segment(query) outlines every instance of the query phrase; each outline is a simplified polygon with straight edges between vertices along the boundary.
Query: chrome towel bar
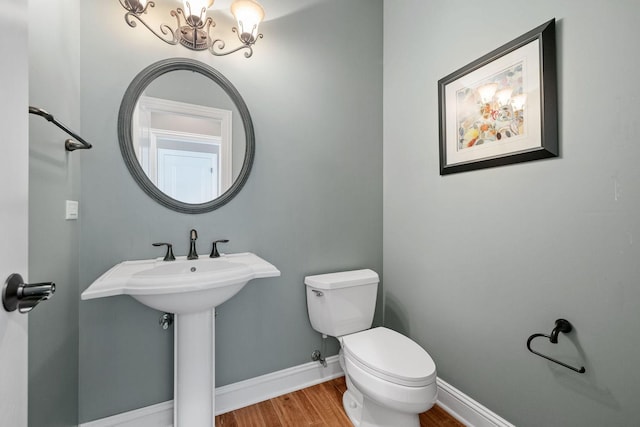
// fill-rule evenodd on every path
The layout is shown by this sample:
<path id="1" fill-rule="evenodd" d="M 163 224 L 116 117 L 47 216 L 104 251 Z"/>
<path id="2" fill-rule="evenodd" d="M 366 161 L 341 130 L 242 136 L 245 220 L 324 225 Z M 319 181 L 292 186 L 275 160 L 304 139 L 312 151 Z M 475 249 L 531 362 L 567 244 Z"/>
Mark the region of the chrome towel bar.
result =
<path id="1" fill-rule="evenodd" d="M 29 113 L 41 116 L 74 138 L 75 139 L 67 139 L 65 142 L 65 149 L 68 151 L 74 151 L 78 149 L 89 149 L 93 146 L 78 135 L 63 124 L 57 121 L 51 114 L 46 111 L 42 109 L 37 107 L 29 106 Z"/>

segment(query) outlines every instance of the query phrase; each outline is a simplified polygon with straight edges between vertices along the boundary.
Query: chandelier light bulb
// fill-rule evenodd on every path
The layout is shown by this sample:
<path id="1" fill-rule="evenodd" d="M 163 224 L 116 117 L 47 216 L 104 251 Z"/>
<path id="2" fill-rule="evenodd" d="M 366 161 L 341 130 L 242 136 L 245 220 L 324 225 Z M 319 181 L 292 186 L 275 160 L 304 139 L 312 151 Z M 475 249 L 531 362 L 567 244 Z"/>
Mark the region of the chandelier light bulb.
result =
<path id="1" fill-rule="evenodd" d="M 231 12 L 237 21 L 239 36 L 242 42 L 246 44 L 250 44 L 254 43 L 258 36 L 258 28 L 260 23 L 264 18 L 264 10 L 260 4 L 252 0 L 235 0 L 231 6 Z"/>
<path id="2" fill-rule="evenodd" d="M 206 10 L 214 4 L 214 0 L 183 0 L 185 14 L 188 16 L 196 16 L 200 19 L 203 14 L 203 9 L 206 13 Z"/>
<path id="3" fill-rule="evenodd" d="M 142 12 L 145 8 L 147 4 L 147 0 L 126 0 L 126 4 L 128 5 L 130 9 L 136 12 Z"/>

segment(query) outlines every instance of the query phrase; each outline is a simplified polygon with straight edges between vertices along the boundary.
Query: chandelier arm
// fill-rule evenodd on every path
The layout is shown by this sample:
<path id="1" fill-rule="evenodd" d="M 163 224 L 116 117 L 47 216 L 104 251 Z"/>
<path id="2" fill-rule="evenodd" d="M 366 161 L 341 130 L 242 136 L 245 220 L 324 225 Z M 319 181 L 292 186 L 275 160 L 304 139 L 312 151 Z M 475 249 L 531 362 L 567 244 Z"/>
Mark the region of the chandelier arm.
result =
<path id="1" fill-rule="evenodd" d="M 219 49 L 220 50 L 224 49 L 225 44 L 223 40 L 219 39 L 214 40 L 209 48 L 210 53 L 215 56 L 225 56 L 234 53 L 243 49 L 247 49 L 249 50 L 243 54 L 247 58 L 251 57 L 253 53 L 252 46 L 250 45 L 243 45 L 231 50 L 224 52 L 216 52 L 215 49 Z"/>
<path id="2" fill-rule="evenodd" d="M 161 40 L 168 44 L 172 45 L 176 45 L 178 42 L 178 40 L 174 30 L 169 26 L 165 24 L 161 24 L 160 27 L 161 32 L 166 36 L 166 35 L 170 34 L 171 38 L 167 38 L 158 33 L 153 29 L 136 13 L 130 11 L 125 14 L 125 21 L 132 27 L 136 27 L 136 23 L 134 20 L 134 18 L 141 23 L 151 32 L 157 37 Z"/>
<path id="3" fill-rule="evenodd" d="M 179 8 L 176 10 L 172 10 L 170 11 L 170 15 L 176 18 L 176 28 L 180 29 L 181 25 L 180 13 L 183 11 Z M 186 16 L 185 19 L 186 21 Z"/>
<path id="4" fill-rule="evenodd" d="M 209 49 L 213 49 L 213 45 L 216 41 L 211 37 L 211 27 L 215 27 L 216 24 L 214 20 L 210 17 L 208 17 L 206 22 L 207 22 L 206 28 L 205 28 L 207 36 L 208 48 Z"/>
<path id="5" fill-rule="evenodd" d="M 165 35 L 171 35 L 172 39 L 170 40 L 166 39 L 163 37 L 161 37 L 157 34 L 151 30 L 154 34 L 162 40 L 171 45 L 175 45 L 179 43 L 179 39 L 177 33 L 180 29 L 173 30 L 170 26 L 165 24 L 161 24 L 160 27 L 161 32 Z"/>
<path id="6" fill-rule="evenodd" d="M 225 42 L 221 39 L 217 39 L 212 42 L 209 48 L 210 53 L 215 56 L 225 56 L 244 49 L 248 49 L 244 54 L 245 58 L 250 58 L 253 53 L 252 45 L 259 39 L 263 38 L 263 34 L 257 34 L 256 39 L 250 42 L 246 42 L 241 39 L 239 31 L 233 26 L 232 31 L 236 33 L 239 39 L 242 43 L 242 45 L 232 50 L 225 52 L 221 52 L 225 47 Z"/>

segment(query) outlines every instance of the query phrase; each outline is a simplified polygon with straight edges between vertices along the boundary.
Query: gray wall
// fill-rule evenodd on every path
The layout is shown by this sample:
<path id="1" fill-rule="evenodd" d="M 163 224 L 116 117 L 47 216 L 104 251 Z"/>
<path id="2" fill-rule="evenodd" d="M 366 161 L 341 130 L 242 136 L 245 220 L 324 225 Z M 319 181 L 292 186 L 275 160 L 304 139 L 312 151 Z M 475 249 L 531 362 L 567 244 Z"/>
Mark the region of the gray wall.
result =
<path id="1" fill-rule="evenodd" d="M 78 398 L 78 268 L 79 221 L 65 221 L 65 200 L 78 200 L 80 196 L 80 158 L 91 153 L 81 151 L 66 153 L 63 143 L 68 136 L 43 118 L 29 114 L 29 277 L 31 282 L 54 281 L 57 285 L 56 293 L 51 300 L 38 306 L 29 316 L 29 426 L 77 426 Z M 80 85 L 79 31 L 76 25 L 68 25 L 68 21 L 77 22 L 79 18 L 79 0 L 68 0 L 57 2 L 29 0 L 29 104 L 45 109 L 74 130 L 80 130 Z"/>
<path id="2" fill-rule="evenodd" d="M 637 141 L 640 89 L 636 83 L 640 29 L 636 23 L 640 8 L 636 1 L 576 1 L 498 2 L 390 0 L 384 1 L 384 239 L 385 323 L 412 336 L 429 351 L 437 364 L 439 376 L 518 426 L 636 426 L 640 421 L 640 376 L 637 366 L 640 355 L 640 289 L 638 282 L 640 218 L 640 146 Z M 440 177 L 438 166 L 438 115 L 437 80 L 555 16 L 558 20 L 559 107 L 561 158 Z M 536 347 L 568 362 L 586 366 L 587 374 L 579 375 L 533 355 L 525 349 L 525 340 L 534 332 L 550 333 L 555 318 L 567 317 L 575 326 L 575 333 L 561 337 L 558 346 L 537 342 Z M 406 26 L 420 16 L 420 26 Z"/>
<path id="3" fill-rule="evenodd" d="M 81 221 L 79 278 L 81 291 L 106 270 L 122 260 L 156 257 L 163 253 L 150 245 L 157 241 L 173 241 L 176 254 L 187 254 L 189 228 L 199 230 L 198 250 L 206 255 L 214 238 L 230 238 L 224 252 L 253 251 L 280 268 L 282 277 L 250 282 L 238 295 L 219 307 L 216 328 L 216 373 L 219 386 L 308 362 L 312 351 L 320 346 L 320 336 L 311 329 L 307 315 L 303 281 L 304 275 L 366 267 L 382 271 L 382 1 L 264 0 L 263 4 L 270 18 L 261 27 L 265 37 L 259 41 L 251 60 L 239 54 L 219 59 L 161 43 L 141 25 L 132 30 L 123 21 L 123 9 L 114 1 L 81 2 L 81 118 L 83 135 L 96 146 L 82 157 Z M 175 213 L 157 204 L 139 189 L 123 164 L 117 141 L 117 115 L 123 93 L 137 73 L 152 62 L 172 56 L 190 56 L 213 66 L 230 79 L 242 95 L 253 117 L 256 135 L 256 156 L 252 173 L 244 189 L 233 201 L 216 211 L 198 216 Z M 125 296 L 80 302 L 79 363 L 79 419 L 83 422 L 172 399 L 172 331 L 162 331 L 157 323 L 160 313 Z M 169 18 L 159 4 L 154 12 Z M 334 341 L 328 348 L 331 355 L 338 351 Z M 226 27 L 221 18 L 217 30 Z"/>

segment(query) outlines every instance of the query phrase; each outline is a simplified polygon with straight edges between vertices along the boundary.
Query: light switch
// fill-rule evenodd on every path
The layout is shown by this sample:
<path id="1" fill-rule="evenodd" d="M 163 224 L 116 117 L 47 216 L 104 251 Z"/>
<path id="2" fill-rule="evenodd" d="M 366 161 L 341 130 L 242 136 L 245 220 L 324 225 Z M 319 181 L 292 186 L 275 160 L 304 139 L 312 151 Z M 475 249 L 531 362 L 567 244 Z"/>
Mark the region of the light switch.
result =
<path id="1" fill-rule="evenodd" d="M 66 206 L 65 219 L 68 220 L 77 220 L 78 218 L 78 201 L 66 200 Z"/>

